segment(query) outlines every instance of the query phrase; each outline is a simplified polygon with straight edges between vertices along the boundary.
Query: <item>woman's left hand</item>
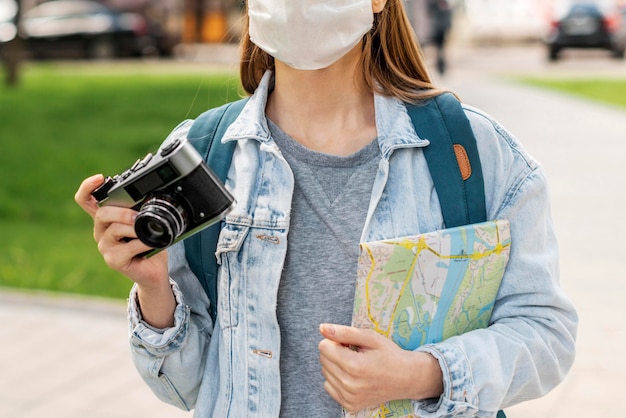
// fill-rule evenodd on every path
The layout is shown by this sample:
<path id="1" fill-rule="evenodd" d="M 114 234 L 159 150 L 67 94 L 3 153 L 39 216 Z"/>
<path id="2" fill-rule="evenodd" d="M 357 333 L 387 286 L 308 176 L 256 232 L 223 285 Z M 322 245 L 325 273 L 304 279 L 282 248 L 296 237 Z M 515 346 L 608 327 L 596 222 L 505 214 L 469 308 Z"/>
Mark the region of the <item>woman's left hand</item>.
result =
<path id="1" fill-rule="evenodd" d="M 392 341 L 374 331 L 332 324 L 321 324 L 320 331 L 325 338 L 319 343 L 320 359 L 325 380 L 324 388 L 332 397 L 348 411 L 357 411 L 398 399 L 423 399 L 439 397 L 443 391 L 443 382 L 442 373 L 437 360 L 428 353 L 403 350 Z"/>

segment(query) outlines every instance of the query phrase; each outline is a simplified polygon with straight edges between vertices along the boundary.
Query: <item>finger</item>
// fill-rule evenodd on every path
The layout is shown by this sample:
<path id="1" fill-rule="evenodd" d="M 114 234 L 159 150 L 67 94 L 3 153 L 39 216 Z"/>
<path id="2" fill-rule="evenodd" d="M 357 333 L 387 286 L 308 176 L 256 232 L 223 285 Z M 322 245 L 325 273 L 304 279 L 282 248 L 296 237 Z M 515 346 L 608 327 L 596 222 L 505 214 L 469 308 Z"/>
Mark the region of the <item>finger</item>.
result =
<path id="1" fill-rule="evenodd" d="M 336 388 L 343 393 L 347 393 L 353 396 L 358 390 L 357 381 L 358 377 L 362 372 L 366 366 L 365 359 L 362 353 L 356 352 L 351 348 L 330 340 L 324 339 L 319 343 L 320 361 L 322 368 L 322 372 L 326 379 Z"/>
<path id="2" fill-rule="evenodd" d="M 322 373 L 326 381 L 335 388 L 336 391 L 341 394 L 346 393 L 353 395 L 354 391 L 353 387 L 354 383 L 354 377 L 347 372 L 343 370 L 341 366 L 328 359 L 323 356 L 320 356 L 320 360 L 322 365 Z"/>
<path id="3" fill-rule="evenodd" d="M 96 237 L 96 241 L 106 240 L 113 244 L 124 242 L 128 242 L 132 240 L 138 238 L 133 225 L 117 223 L 112 223 L 109 227 L 102 231 L 99 237 Z"/>
<path id="4" fill-rule="evenodd" d="M 375 331 L 334 324 L 320 324 L 320 331 L 323 336 L 328 339 L 354 349 L 374 348 L 379 345 L 377 342 L 380 337 Z"/>
<path id="5" fill-rule="evenodd" d="M 320 361 L 323 367 L 330 373 L 338 377 L 339 380 L 344 380 L 348 376 L 352 376 L 356 370 L 358 370 L 362 355 L 362 353 L 356 351 L 355 347 L 347 345 L 326 338 L 319 342 L 318 348 L 320 353 Z"/>
<path id="6" fill-rule="evenodd" d="M 347 397 L 351 397 L 352 395 L 346 387 L 343 380 L 346 379 L 345 373 L 336 364 L 320 355 L 320 360 L 322 364 L 322 373 L 325 379 L 324 388 L 328 394 L 340 404 L 345 406 L 348 400 Z"/>
<path id="7" fill-rule="evenodd" d="M 345 406 L 347 402 L 345 398 L 344 398 L 339 390 L 332 384 L 327 380 L 328 381 L 325 381 L 323 386 L 326 392 L 339 404 L 343 406 Z"/>
<path id="8" fill-rule="evenodd" d="M 320 342 L 319 348 L 320 354 L 319 358 L 322 368 L 322 372 L 327 380 L 330 379 L 331 376 L 337 379 L 341 379 L 344 373 L 337 363 L 337 358 L 339 357 L 336 353 L 338 348 L 332 346 L 338 344 L 328 340 L 323 340 L 325 341 Z M 326 344 L 329 347 L 325 347 Z"/>
<path id="9" fill-rule="evenodd" d="M 104 182 L 104 178 L 102 174 L 98 174 L 87 178 L 82 182 L 75 194 L 74 199 L 79 206 L 93 218 L 98 208 L 97 201 L 90 193 Z"/>
<path id="10" fill-rule="evenodd" d="M 132 234 L 127 236 L 131 238 L 136 238 L 134 230 L 134 223 L 136 216 L 136 211 L 131 209 L 112 206 L 106 206 L 99 208 L 94 217 L 94 238 L 99 241 L 109 228 L 114 224 L 118 224 L 125 225 L 132 228 Z M 124 238 L 119 236 L 119 231 L 117 234 L 118 238 Z"/>
<path id="11" fill-rule="evenodd" d="M 115 241 L 112 239 L 108 238 L 98 242 L 98 248 L 102 255 L 107 265 L 113 269 L 121 272 L 124 274 L 128 272 L 131 265 L 139 255 L 151 250 L 151 248 L 142 243 L 139 239 L 132 239 L 128 241 Z"/>
<path id="12" fill-rule="evenodd" d="M 360 396 L 358 386 L 354 388 L 352 386 L 353 381 L 350 380 L 346 381 L 340 379 L 324 370 L 323 372 L 325 377 L 324 388 L 328 394 L 347 410 L 352 411 L 362 409 L 359 405 L 361 405 Z"/>

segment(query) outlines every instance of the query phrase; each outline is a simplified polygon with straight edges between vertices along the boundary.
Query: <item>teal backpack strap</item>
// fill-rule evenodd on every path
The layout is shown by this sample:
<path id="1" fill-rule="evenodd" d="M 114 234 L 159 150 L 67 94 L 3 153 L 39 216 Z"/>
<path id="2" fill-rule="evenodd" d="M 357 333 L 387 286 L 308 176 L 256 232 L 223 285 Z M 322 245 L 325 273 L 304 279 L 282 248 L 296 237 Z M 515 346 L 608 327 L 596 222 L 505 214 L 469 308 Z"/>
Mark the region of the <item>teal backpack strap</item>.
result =
<path id="1" fill-rule="evenodd" d="M 459 101 L 451 93 L 444 93 L 423 104 L 407 105 L 408 112 L 419 136 L 429 140 L 430 144 L 424 148 L 424 153 L 438 196 L 446 228 L 482 222 L 487 220 L 482 170 L 475 138 L 469 122 Z"/>
<path id="2" fill-rule="evenodd" d="M 424 104 L 416 105 L 406 105 L 417 134 L 431 143 L 423 150 L 437 192 L 446 228 L 487 221 L 483 174 L 475 137 L 460 102 L 451 94 L 445 93 Z M 504 411 L 499 410 L 496 418 L 506 418 Z"/>
<path id="3" fill-rule="evenodd" d="M 236 142 L 222 144 L 221 139 L 227 129 L 238 116 L 248 99 L 243 99 L 208 111 L 200 115 L 193 123 L 188 134 L 188 139 L 203 157 L 208 166 L 213 170 L 220 180 L 225 181 L 229 170 Z M 190 267 L 202 285 L 211 303 L 210 310 L 211 318 L 215 320 L 217 312 L 217 261 L 215 255 L 218 239 L 221 227 L 219 222 L 184 240 L 186 257 Z"/>

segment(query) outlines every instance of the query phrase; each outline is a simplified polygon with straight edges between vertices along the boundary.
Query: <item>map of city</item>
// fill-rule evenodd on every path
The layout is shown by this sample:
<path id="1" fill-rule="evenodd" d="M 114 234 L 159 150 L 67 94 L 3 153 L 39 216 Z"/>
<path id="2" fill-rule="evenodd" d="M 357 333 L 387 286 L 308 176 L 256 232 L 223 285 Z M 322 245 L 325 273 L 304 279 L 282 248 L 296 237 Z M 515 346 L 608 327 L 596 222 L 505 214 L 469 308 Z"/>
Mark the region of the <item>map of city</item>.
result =
<path id="1" fill-rule="evenodd" d="M 436 231 L 420 235 L 361 244 L 353 318 L 353 326 L 375 330 L 380 334 L 392 340 L 404 349 L 412 350 L 424 344 L 440 342 L 450 337 L 488 326 L 497 293 L 509 258 L 511 242 L 509 221 L 499 220 Z M 415 416 L 410 400 L 399 400 L 355 413 L 344 412 L 344 417 L 359 418 L 391 418 Z"/>

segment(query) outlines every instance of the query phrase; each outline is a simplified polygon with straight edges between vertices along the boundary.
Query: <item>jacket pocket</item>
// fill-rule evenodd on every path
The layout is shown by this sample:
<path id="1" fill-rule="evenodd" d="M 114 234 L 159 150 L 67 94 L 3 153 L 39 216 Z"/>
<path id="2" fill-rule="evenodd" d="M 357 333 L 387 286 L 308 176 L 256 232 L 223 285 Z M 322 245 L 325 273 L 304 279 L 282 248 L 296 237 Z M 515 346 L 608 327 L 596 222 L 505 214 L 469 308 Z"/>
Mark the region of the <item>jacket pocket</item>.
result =
<path id="1" fill-rule="evenodd" d="M 159 374 L 158 377 L 163 393 L 166 397 L 162 400 L 181 409 L 185 411 L 190 411 L 190 408 L 182 397 L 166 374 Z"/>
<path id="2" fill-rule="evenodd" d="M 237 326 L 239 322 L 239 318 L 241 301 L 241 297 L 243 290 L 243 276 L 245 272 L 244 266 L 242 262 L 242 254 L 243 244 L 250 231 L 250 226 L 245 224 L 239 224 L 227 223 L 221 231 L 218 242 L 216 254 L 219 265 L 218 274 L 218 317 L 222 330 Z"/>

